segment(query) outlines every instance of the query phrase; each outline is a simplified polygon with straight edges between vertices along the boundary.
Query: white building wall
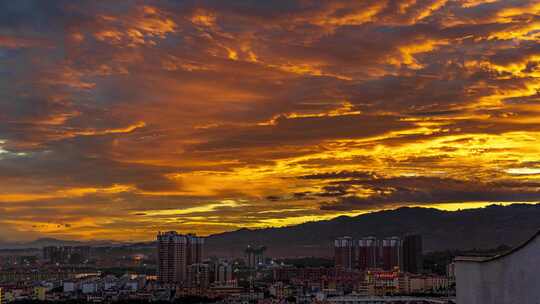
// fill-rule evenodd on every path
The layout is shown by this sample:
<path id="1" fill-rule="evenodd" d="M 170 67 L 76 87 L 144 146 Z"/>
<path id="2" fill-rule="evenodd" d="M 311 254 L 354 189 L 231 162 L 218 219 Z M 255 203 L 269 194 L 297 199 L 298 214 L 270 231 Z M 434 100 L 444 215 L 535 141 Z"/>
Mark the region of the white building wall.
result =
<path id="1" fill-rule="evenodd" d="M 73 282 L 64 282 L 63 285 L 63 292 L 69 293 L 70 292 L 74 292 L 75 290 L 75 283 Z"/>
<path id="2" fill-rule="evenodd" d="M 540 235 L 537 235 L 534 239 L 518 250 L 508 255 L 490 261 L 484 262 L 463 261 L 458 259 L 456 263 L 456 272 L 457 304 L 540 304 Z"/>
<path id="3" fill-rule="evenodd" d="M 82 286 L 82 293 L 85 294 L 89 294 L 96 293 L 97 291 L 97 284 L 95 283 L 84 283 Z"/>

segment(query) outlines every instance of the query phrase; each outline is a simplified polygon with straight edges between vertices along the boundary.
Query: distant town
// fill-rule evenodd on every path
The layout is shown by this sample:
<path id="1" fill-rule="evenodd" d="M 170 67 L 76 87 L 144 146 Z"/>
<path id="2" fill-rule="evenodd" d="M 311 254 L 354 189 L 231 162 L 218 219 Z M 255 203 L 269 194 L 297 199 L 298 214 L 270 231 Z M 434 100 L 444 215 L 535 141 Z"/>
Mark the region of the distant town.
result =
<path id="1" fill-rule="evenodd" d="M 246 247 L 242 257 L 228 257 L 206 256 L 204 237 L 171 231 L 158 233 L 155 244 L 125 247 L 103 246 L 46 246 L 38 253 L 27 250 L 3 250 L 0 259 L 0 304 L 25 301 L 36 301 L 108 303 L 122 301 L 178 301 L 182 302 L 239 304 L 302 303 L 352 304 L 359 303 L 455 303 L 455 284 L 454 263 L 444 265 L 445 273 L 436 273 L 431 269 L 424 268 L 422 236 L 417 234 L 383 238 L 367 237 L 356 239 L 346 236 L 336 238 L 327 250 L 333 251 L 333 260 L 313 257 L 283 258 L 269 256 L 266 244 L 251 244 Z"/>

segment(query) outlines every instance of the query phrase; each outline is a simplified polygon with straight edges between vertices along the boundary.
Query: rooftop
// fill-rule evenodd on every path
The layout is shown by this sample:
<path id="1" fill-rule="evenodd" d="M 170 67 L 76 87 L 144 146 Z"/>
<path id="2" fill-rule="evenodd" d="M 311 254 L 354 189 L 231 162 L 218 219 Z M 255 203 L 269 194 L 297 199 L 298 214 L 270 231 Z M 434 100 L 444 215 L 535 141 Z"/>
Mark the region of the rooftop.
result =
<path id="1" fill-rule="evenodd" d="M 520 245 L 504 253 L 498 255 L 492 256 L 459 256 L 454 259 L 455 262 L 476 262 L 481 263 L 488 262 L 500 259 L 510 255 L 524 248 L 534 241 L 536 238 L 540 236 L 540 230 L 526 241 Z"/>

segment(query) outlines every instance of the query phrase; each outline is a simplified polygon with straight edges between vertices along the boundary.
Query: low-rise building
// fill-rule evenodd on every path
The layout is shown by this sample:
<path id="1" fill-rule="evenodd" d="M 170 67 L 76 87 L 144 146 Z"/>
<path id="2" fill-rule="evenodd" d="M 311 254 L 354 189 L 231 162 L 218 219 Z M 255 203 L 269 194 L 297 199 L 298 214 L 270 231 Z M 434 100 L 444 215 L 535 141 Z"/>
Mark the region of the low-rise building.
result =
<path id="1" fill-rule="evenodd" d="M 71 281 L 65 281 L 67 282 L 63 282 L 63 292 L 66 293 L 71 293 L 76 291 L 76 286 L 75 282 Z"/>
<path id="2" fill-rule="evenodd" d="M 293 290 L 291 286 L 287 285 L 282 282 L 276 282 L 273 284 L 268 288 L 269 294 L 273 296 L 278 299 L 283 299 L 289 297 L 293 295 Z"/>
<path id="3" fill-rule="evenodd" d="M 367 294 L 371 296 L 380 296 L 391 295 L 400 293 L 400 275 L 399 271 L 370 270 L 372 271 L 366 271 L 365 280 L 367 284 Z"/>
<path id="4" fill-rule="evenodd" d="M 41 301 L 45 301 L 46 299 L 47 288 L 45 287 L 39 286 L 34 288 L 34 299 Z"/>
<path id="5" fill-rule="evenodd" d="M 97 286 L 96 282 L 83 282 L 81 286 L 81 292 L 84 294 L 92 294 L 97 292 Z"/>

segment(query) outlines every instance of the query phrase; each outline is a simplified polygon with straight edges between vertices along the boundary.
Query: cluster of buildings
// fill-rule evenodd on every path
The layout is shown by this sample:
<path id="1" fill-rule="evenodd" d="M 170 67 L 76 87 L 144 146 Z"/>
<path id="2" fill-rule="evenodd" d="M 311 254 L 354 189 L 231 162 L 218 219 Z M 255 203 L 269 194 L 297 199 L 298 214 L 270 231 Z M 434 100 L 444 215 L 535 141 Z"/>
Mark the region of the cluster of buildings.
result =
<path id="1" fill-rule="evenodd" d="M 87 246 L 48 246 L 43 248 L 43 258 L 46 262 L 54 264 L 81 264 L 89 258 L 91 254 L 91 247 Z"/>
<path id="2" fill-rule="evenodd" d="M 57 301 L 79 300 L 91 302 L 113 302 L 121 300 L 136 299 L 144 299 L 153 300 L 168 299 L 166 294 L 162 298 L 156 297 L 160 294 L 148 292 L 157 289 L 157 285 L 154 279 L 138 275 L 125 275 L 118 277 L 111 275 L 104 276 L 100 273 L 78 274 L 80 275 L 68 279 L 36 281 L 31 284 L 3 284 L 0 288 L 0 304 L 8 303 L 20 300 Z"/>
<path id="3" fill-rule="evenodd" d="M 203 250 L 204 246 L 204 239 L 191 234 L 183 235 L 171 230 L 170 232 L 158 233 L 157 239 L 158 261 L 158 270 L 157 274 L 159 283 L 168 284 L 187 285 L 189 280 L 201 280 L 205 273 L 208 273 L 207 265 L 202 263 Z"/>
<path id="4" fill-rule="evenodd" d="M 453 282 L 449 277 L 430 274 L 422 274 L 422 239 L 420 235 L 408 235 L 402 238 L 394 237 L 382 239 L 371 237 L 354 240 L 350 237 L 339 237 L 334 242 L 334 251 L 335 267 L 306 267 L 302 268 L 269 262 L 265 257 L 266 246 L 249 246 L 244 250 L 245 258 L 242 266 L 225 261 L 217 261 L 203 260 L 204 240 L 191 234 L 183 235 L 172 231 L 158 234 L 158 283 L 176 288 L 178 294 L 192 294 L 208 296 L 229 296 L 242 294 L 242 290 L 248 290 L 255 294 L 257 290 L 276 299 L 285 299 L 293 297 L 310 303 L 316 298 L 321 299 L 321 294 L 332 296 L 351 294 L 366 296 L 385 296 L 428 293 L 446 295 Z"/>
<path id="5" fill-rule="evenodd" d="M 400 271 L 399 269 L 388 271 L 376 268 L 364 271 L 360 271 L 355 269 L 351 270 L 340 268 L 309 267 L 301 268 L 283 265 L 273 268 L 273 281 L 284 285 L 284 288 L 290 291 L 283 294 L 292 295 L 298 291 L 319 296 L 326 293 L 342 296 L 342 295 L 353 294 L 366 297 L 371 296 L 386 296 L 417 295 L 426 294 L 438 296 L 448 296 L 454 281 L 452 277 L 444 276 L 433 274 L 417 274 Z"/>
<path id="6" fill-rule="evenodd" d="M 205 239 L 192 234 L 182 234 L 170 231 L 157 234 L 157 247 L 150 246 L 155 255 L 148 257 L 141 253 L 111 257 L 118 250 L 86 247 L 44 247 L 40 258 L 25 251 L 15 255 L 0 255 L 0 304 L 10 303 L 19 300 L 64 301 L 84 301 L 96 303 L 108 303 L 124 300 L 170 301 L 188 296 L 200 296 L 220 304 L 272 304 L 285 303 L 312 304 L 411 303 L 455 303 L 454 294 L 457 281 L 457 303 L 531 303 L 540 298 L 538 272 L 540 245 L 540 233 L 510 252 L 494 257 L 459 257 L 449 265 L 446 276 L 424 272 L 422 265 L 422 237 L 418 235 L 384 238 L 366 237 L 355 240 L 350 237 L 337 237 L 333 244 L 335 266 L 295 266 L 277 262 L 265 255 L 267 248 L 263 246 L 248 246 L 244 251 L 244 259 L 207 258 L 204 253 Z M 125 264 L 147 269 L 145 261 L 155 261 L 148 267 L 156 270 L 152 273 L 140 273 L 129 271 L 119 274 L 110 274 L 108 268 L 99 265 L 115 265 L 127 259 L 133 262 Z M 101 249 L 111 262 L 96 262 L 92 254 Z"/>
<path id="7" fill-rule="evenodd" d="M 356 240 L 350 237 L 342 237 L 338 238 L 334 241 L 335 261 L 335 266 L 346 269 L 352 269 L 365 270 L 379 268 L 386 271 L 397 269 L 411 273 L 418 273 L 422 272 L 422 237 L 419 235 L 408 235 L 403 238 L 395 237 L 384 238 L 380 240 L 375 237 L 367 237 Z"/>
<path id="8" fill-rule="evenodd" d="M 391 237 L 380 239 L 373 237 L 366 237 L 356 240 L 350 237 L 339 237 L 334 242 L 334 259 L 336 268 L 361 273 L 361 278 L 353 288 L 353 292 L 358 295 L 369 296 L 405 295 L 416 294 L 435 294 L 444 295 L 450 293 L 454 281 L 453 277 L 423 273 L 423 248 L 421 235 L 413 234 L 402 237 Z"/>
<path id="9" fill-rule="evenodd" d="M 246 265 L 250 268 L 255 268 L 259 267 L 263 265 L 265 261 L 264 254 L 267 248 L 264 246 L 254 246 L 248 245 L 244 252 L 245 254 Z"/>
<path id="10" fill-rule="evenodd" d="M 342 268 L 309 267 L 303 268 L 281 265 L 273 269 L 273 282 L 269 287 L 268 291 L 278 299 L 295 298 L 297 303 L 330 302 L 337 297 L 352 296 L 356 299 L 396 299 L 406 296 L 415 295 L 424 297 L 428 296 L 440 298 L 448 298 L 452 280 L 448 277 L 431 274 L 414 274 L 402 272 L 398 270 L 388 271 L 376 269 L 366 271 L 352 270 L 346 270 Z"/>
<path id="11" fill-rule="evenodd" d="M 133 299 L 154 301 L 179 299 L 188 296 L 200 296 L 222 304 L 271 304 L 295 302 L 299 304 L 330 303 L 337 299 L 355 299 L 359 304 L 366 299 L 399 299 L 406 295 L 418 295 L 445 296 L 452 284 L 452 278 L 422 273 L 422 238 L 417 235 L 379 239 L 370 237 L 354 240 L 349 237 L 338 237 L 333 244 L 335 266 L 295 266 L 277 262 L 266 255 L 267 247 L 251 245 L 244 249 L 244 258 L 205 258 L 205 239 L 192 234 L 182 234 L 172 231 L 158 233 L 153 258 L 134 255 L 143 260 L 148 259 L 154 261 L 155 272 L 146 274 L 129 271 L 125 274 L 112 275 L 95 263 L 92 269 L 80 261 L 94 260 L 93 254 L 100 249 L 83 247 L 45 247 L 40 267 L 28 266 L 8 271 L 0 271 L 0 304 L 25 299 L 56 301 L 76 300 L 103 303 Z"/>

